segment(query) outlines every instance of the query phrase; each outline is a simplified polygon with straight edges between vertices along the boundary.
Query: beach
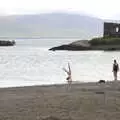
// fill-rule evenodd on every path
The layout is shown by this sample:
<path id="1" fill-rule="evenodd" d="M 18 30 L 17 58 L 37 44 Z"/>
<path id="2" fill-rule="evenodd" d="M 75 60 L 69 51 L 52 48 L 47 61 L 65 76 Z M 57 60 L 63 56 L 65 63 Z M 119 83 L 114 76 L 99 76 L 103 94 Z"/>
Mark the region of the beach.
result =
<path id="1" fill-rule="evenodd" d="M 120 118 L 120 82 L 115 83 L 111 82 L 107 82 L 106 84 L 90 83 L 77 83 L 73 84 L 71 89 L 67 89 L 65 84 L 60 85 L 38 86 L 19 87 L 7 88 L 0 88 L 0 120 L 114 120 L 119 120 Z"/>

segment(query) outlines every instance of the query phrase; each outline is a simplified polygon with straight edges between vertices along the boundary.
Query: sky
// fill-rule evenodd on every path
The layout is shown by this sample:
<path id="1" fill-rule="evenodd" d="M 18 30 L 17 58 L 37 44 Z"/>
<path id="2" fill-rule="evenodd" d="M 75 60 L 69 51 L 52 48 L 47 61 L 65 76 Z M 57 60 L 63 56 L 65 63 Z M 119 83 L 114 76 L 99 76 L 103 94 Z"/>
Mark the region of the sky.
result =
<path id="1" fill-rule="evenodd" d="M 24 14 L 38 14 L 42 13 L 59 12 L 70 12 L 80 14 L 87 14 L 96 17 L 104 19 L 114 19 L 119 20 L 120 18 L 120 0 L 0 0 L 0 15 L 7 15 Z"/>

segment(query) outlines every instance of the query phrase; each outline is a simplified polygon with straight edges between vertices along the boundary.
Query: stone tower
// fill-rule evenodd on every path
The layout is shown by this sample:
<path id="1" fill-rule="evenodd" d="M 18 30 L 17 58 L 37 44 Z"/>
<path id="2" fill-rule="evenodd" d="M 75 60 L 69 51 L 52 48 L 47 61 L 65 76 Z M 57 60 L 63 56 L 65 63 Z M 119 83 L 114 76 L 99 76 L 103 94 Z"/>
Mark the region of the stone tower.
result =
<path id="1" fill-rule="evenodd" d="M 104 25 L 104 37 L 120 37 L 120 24 L 116 23 L 108 22 L 110 23 L 105 22 Z"/>

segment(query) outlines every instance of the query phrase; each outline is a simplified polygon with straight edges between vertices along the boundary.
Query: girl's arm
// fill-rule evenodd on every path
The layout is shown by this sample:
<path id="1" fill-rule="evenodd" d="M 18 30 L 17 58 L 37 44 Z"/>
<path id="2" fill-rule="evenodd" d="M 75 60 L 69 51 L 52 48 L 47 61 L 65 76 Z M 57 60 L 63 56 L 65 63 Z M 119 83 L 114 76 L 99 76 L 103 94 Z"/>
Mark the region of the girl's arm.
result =
<path id="1" fill-rule="evenodd" d="M 119 70 L 119 63 L 118 65 L 118 72 Z"/>
<path id="2" fill-rule="evenodd" d="M 64 67 L 63 69 L 67 74 L 68 72 Z"/>

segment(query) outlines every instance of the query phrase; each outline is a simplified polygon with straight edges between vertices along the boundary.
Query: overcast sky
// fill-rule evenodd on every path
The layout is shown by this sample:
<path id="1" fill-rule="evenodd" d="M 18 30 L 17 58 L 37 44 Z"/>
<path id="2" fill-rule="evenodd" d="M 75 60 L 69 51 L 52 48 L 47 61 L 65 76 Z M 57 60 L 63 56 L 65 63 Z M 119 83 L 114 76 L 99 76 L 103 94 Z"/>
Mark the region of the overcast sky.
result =
<path id="1" fill-rule="evenodd" d="M 120 17 L 120 0 L 0 0 L 0 13 L 1 15 L 14 14 L 31 14 L 38 13 L 55 12 L 57 11 L 62 12 L 68 12 L 83 13 L 95 16 L 100 18 L 107 19 L 119 19 Z"/>

